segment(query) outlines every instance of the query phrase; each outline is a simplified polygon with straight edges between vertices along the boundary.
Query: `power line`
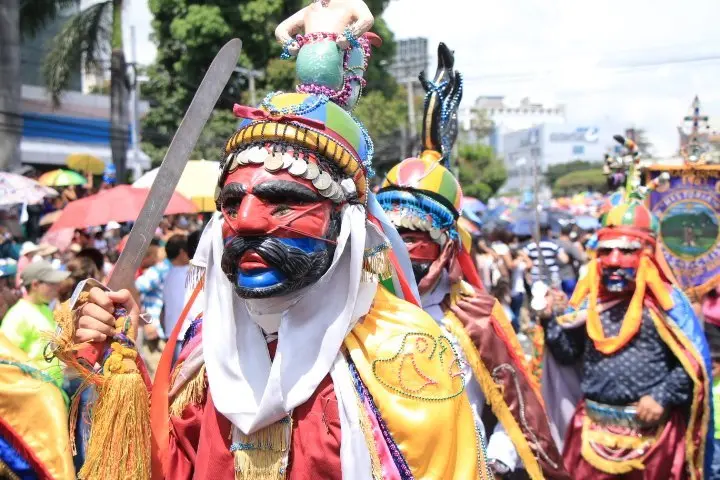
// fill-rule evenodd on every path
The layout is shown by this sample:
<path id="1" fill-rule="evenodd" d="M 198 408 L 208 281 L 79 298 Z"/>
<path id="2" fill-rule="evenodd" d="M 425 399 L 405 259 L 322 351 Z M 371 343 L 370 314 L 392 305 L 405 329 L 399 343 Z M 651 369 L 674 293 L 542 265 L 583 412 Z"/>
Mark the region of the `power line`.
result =
<path id="1" fill-rule="evenodd" d="M 605 71 L 609 70 L 618 75 L 632 74 L 639 70 L 651 70 L 667 66 L 685 64 L 708 64 L 720 61 L 720 54 L 707 55 L 658 61 L 642 62 L 627 65 L 611 66 L 606 66 L 598 65 L 596 69 Z M 485 81 L 489 80 L 516 81 L 520 81 L 533 80 L 540 77 L 552 74 L 552 70 L 549 69 L 544 71 L 489 74 L 473 75 L 464 76 L 464 81 Z"/>

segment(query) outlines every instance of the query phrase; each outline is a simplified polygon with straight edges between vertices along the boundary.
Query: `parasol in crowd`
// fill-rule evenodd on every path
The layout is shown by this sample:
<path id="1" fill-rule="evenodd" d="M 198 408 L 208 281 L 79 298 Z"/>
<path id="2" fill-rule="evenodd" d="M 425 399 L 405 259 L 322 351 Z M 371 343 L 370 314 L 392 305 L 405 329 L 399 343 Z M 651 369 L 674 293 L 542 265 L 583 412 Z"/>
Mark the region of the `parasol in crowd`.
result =
<path id="1" fill-rule="evenodd" d="M 485 204 L 480 200 L 476 198 L 472 197 L 464 196 L 462 204 L 462 211 L 469 211 L 475 213 L 479 212 L 483 212 L 488 209 Z"/>
<path id="2" fill-rule="evenodd" d="M 127 185 L 121 185 L 69 203 L 51 226 L 50 232 L 66 228 L 84 229 L 89 227 L 105 225 L 113 221 L 120 223 L 136 220 L 149 193 L 149 189 L 132 187 Z M 197 213 L 194 203 L 176 192 L 172 197 L 165 213 L 167 215 Z"/>
<path id="3" fill-rule="evenodd" d="M 70 169 L 92 175 L 99 175 L 103 173 L 106 167 L 105 162 L 101 159 L 95 156 L 85 153 L 72 153 L 66 159 L 66 164 Z"/>
<path id="4" fill-rule="evenodd" d="M 85 185 L 87 182 L 86 178 L 80 174 L 71 170 L 57 169 L 46 173 L 40 176 L 38 180 L 42 185 L 56 187 L 61 187 L 75 185 Z"/>
<path id="5" fill-rule="evenodd" d="M 62 210 L 57 210 L 46 214 L 41 217 L 39 222 L 39 226 L 47 226 L 53 224 L 59 217 L 62 213 Z"/>
<path id="6" fill-rule="evenodd" d="M 176 187 L 176 191 L 193 201 L 200 212 L 213 212 L 216 208 L 214 195 L 217 186 L 217 182 L 219 171 L 219 162 L 200 160 L 188 162 Z M 134 187 L 150 188 L 156 178 L 159 168 L 157 168 L 146 173 L 133 183 Z"/>
<path id="7" fill-rule="evenodd" d="M 600 228 L 601 225 L 598 219 L 592 216 L 588 215 L 582 215 L 575 218 L 575 223 L 581 230 L 588 231 L 594 231 Z"/>
<path id="8" fill-rule="evenodd" d="M 512 225 L 511 230 L 513 234 L 522 237 L 531 236 L 535 229 L 535 225 L 538 218 L 541 225 L 548 225 L 555 234 L 559 233 L 562 227 L 572 222 L 573 217 L 570 213 L 560 210 L 551 208 L 541 210 L 537 216 L 533 208 L 529 206 L 524 206 L 516 209 L 509 215 L 508 223 Z"/>
<path id="9" fill-rule="evenodd" d="M 45 232 L 39 243 L 51 245 L 62 251 L 64 251 L 68 249 L 72 243 L 75 232 L 75 228 L 64 228 L 56 230 Z"/>
<path id="10" fill-rule="evenodd" d="M 23 176 L 5 172 L 0 172 L 0 206 L 6 206 L 25 203 L 30 204 L 34 204 L 42 202 L 45 197 L 53 197 L 59 194 L 53 189 L 45 186 L 32 179 Z"/>
<path id="11" fill-rule="evenodd" d="M 85 173 L 89 187 L 92 188 L 93 180 L 93 175 L 99 175 L 103 173 L 106 167 L 105 163 L 102 159 L 86 153 L 72 153 L 66 159 L 66 165 L 73 170 Z"/>

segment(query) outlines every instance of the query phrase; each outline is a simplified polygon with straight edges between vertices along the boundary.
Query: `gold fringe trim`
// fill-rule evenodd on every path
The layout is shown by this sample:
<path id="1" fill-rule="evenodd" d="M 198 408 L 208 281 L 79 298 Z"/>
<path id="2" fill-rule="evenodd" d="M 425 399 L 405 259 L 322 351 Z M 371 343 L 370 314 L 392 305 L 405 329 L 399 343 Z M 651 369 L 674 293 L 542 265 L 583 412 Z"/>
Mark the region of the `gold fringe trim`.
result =
<path id="1" fill-rule="evenodd" d="M 207 386 L 206 369 L 204 363 L 200 369 L 191 380 L 187 382 L 175 396 L 171 404 L 169 411 L 170 415 L 180 417 L 185 408 L 191 405 L 200 405 L 204 401 Z"/>
<path id="2" fill-rule="evenodd" d="M 503 426 L 510 437 L 519 455 L 528 474 L 532 480 L 543 480 L 544 476 L 541 467 L 520 426 L 514 417 L 503 397 L 501 389 L 494 381 L 490 373 L 482 361 L 472 341 L 465 331 L 460 321 L 449 309 L 445 314 L 444 326 L 458 341 L 477 381 L 481 386 L 487 402 L 498 420 Z"/>
<path id="3" fill-rule="evenodd" d="M 289 416 L 284 419 L 250 435 L 246 435 L 236 429 L 237 438 L 234 434 L 232 444 L 236 480 L 285 480 L 292 430 L 292 420 Z"/>
<path id="4" fill-rule="evenodd" d="M 619 442 L 616 436 L 602 432 L 594 432 L 590 431 L 591 419 L 586 416 L 583 420 L 583 424 L 581 436 L 581 454 L 584 459 L 599 471 L 613 475 L 620 475 L 628 473 L 634 470 L 644 470 L 644 460 L 648 453 L 649 445 L 644 455 L 635 459 L 619 460 L 611 460 L 604 458 L 597 453 L 592 446 L 592 443 L 599 443 L 604 446 L 612 448 L 631 448 L 618 445 Z M 645 443 L 652 445 L 654 438 Z"/>
<path id="5" fill-rule="evenodd" d="M 664 422 L 652 437 L 635 437 L 615 434 L 601 430 L 589 430 L 583 432 L 591 442 L 600 444 L 609 448 L 618 448 L 636 450 L 642 449 L 646 451 L 655 441 L 659 433 L 665 425 Z"/>
<path id="6" fill-rule="evenodd" d="M 357 403 L 357 405 L 359 412 L 360 426 L 364 436 L 370 454 L 371 464 L 371 472 L 373 480 L 383 480 L 382 465 L 379 457 L 377 444 L 376 444 L 372 429 L 366 408 L 357 391 L 357 389 L 353 389 Z"/>
<path id="7" fill-rule="evenodd" d="M 175 383 L 178 375 L 179 374 L 183 364 L 184 364 L 184 361 L 180 362 L 178 362 L 173 369 L 171 373 L 170 384 L 171 388 Z"/>
<path id="8" fill-rule="evenodd" d="M 92 413 L 92 422 L 85 462 L 77 477 L 83 480 L 118 480 L 131 478 L 141 480 L 150 479 L 151 474 L 150 455 L 151 442 L 149 410 L 150 406 L 148 391 L 135 363 L 137 352 L 114 342 L 111 346 L 112 352 L 105 362 L 102 386 Z"/>
<path id="9" fill-rule="evenodd" d="M 513 328 L 512 325 L 500 303 L 496 300 L 491 311 L 491 315 L 501 328 L 514 352 L 516 356 L 527 373 L 532 372 L 532 362 L 526 358 L 525 353 Z M 471 296 L 476 295 L 475 289 L 468 283 L 464 281 L 460 281 L 452 288 L 451 295 L 452 302 L 457 300 L 458 296 L 465 295 Z M 526 377 L 533 388 L 537 397 L 542 401 L 542 397 L 539 382 L 535 382 L 530 375 L 526 375 Z"/>
<path id="10" fill-rule="evenodd" d="M 151 445 L 149 406 L 149 393 L 136 364 L 137 352 L 116 342 L 110 345 L 111 353 L 104 362 L 102 375 L 94 372 L 95 365 L 86 365 L 78 361 L 75 352 L 84 348 L 88 344 L 74 344 L 75 320 L 81 307 L 88 301 L 89 293 L 83 292 L 79 297 L 74 310 L 70 310 L 69 302 L 64 303 L 53 313 L 58 328 L 50 340 L 53 354 L 69 367 L 77 371 L 84 381 L 84 386 L 92 384 L 97 388 L 98 398 L 91 412 L 92 420 L 85 462 L 77 477 L 82 480 L 123 480 L 128 479 L 149 480 L 151 475 L 150 449 Z M 128 317 L 116 317 L 115 331 L 124 333 L 134 339 L 134 331 Z M 71 406 L 71 416 L 76 419 L 78 414 L 77 402 Z M 75 449 L 74 438 L 71 438 L 71 448 Z M 73 402 L 80 400 L 78 394 Z"/>
<path id="11" fill-rule="evenodd" d="M 386 243 L 379 246 L 366 250 L 364 255 L 362 276 L 361 281 L 366 282 L 372 282 L 389 278 L 392 274 L 391 263 L 389 257 L 389 247 Z"/>
<path id="12" fill-rule="evenodd" d="M 20 479 L 1 459 L 0 462 L 0 478 L 3 478 L 9 480 L 20 480 Z"/>
<path id="13" fill-rule="evenodd" d="M 691 480 L 701 480 L 703 476 L 705 451 L 710 408 L 709 404 L 712 392 L 706 390 L 703 401 L 703 411 L 699 412 L 699 402 L 695 401 L 691 403 L 690 414 L 686 431 L 686 460 Z M 673 322 L 665 322 L 654 309 L 650 309 L 650 313 L 660 337 L 671 350 L 690 377 L 693 383 L 693 394 L 692 398 L 696 398 L 702 383 L 695 373 L 689 360 L 682 352 L 683 348 L 692 355 L 696 355 L 694 346 L 685 336 Z M 698 424 L 700 421 L 700 444 L 696 447 L 693 437 L 694 426 Z M 696 356 L 695 360 L 703 372 L 704 378 L 709 378 L 703 359 Z M 698 455 L 697 462 L 694 456 Z"/>

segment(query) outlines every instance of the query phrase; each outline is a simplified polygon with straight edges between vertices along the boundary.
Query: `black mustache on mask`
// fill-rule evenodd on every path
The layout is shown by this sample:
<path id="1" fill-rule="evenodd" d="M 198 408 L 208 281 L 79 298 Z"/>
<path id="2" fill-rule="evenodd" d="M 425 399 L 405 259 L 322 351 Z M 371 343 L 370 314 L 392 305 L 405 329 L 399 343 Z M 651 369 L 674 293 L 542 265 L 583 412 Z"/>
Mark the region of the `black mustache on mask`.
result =
<path id="1" fill-rule="evenodd" d="M 432 264 L 432 262 L 414 262 L 414 260 L 411 264 L 413 272 L 415 278 L 417 283 L 418 283 L 427 275 Z"/>
<path id="2" fill-rule="evenodd" d="M 636 270 L 632 269 L 617 268 L 615 269 L 604 270 L 602 273 L 603 278 L 609 279 L 612 275 L 613 276 L 617 275 L 626 281 L 635 281 Z"/>
<path id="3" fill-rule="evenodd" d="M 240 296 L 246 298 L 268 297 L 287 293 L 311 284 L 320 278 L 328 269 L 333 252 L 328 249 L 319 252 L 307 253 L 295 247 L 286 245 L 276 237 L 266 236 L 262 237 L 236 237 L 225 247 L 221 261 L 221 268 L 233 285 Z M 237 286 L 237 280 L 240 260 L 244 253 L 252 249 L 272 268 L 276 269 L 286 277 L 280 284 L 269 287 L 251 289 Z"/>

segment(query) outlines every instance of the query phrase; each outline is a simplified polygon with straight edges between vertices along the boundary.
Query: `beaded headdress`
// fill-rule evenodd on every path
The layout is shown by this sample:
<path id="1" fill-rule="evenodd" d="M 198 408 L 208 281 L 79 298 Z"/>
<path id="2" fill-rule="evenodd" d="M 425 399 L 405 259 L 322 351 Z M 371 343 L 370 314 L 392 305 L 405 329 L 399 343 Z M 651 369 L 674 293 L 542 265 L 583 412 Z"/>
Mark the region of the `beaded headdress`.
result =
<path id="1" fill-rule="evenodd" d="M 608 198 L 609 209 L 602 220 L 603 225 L 597 234 L 597 246 L 599 250 L 627 249 L 636 251 L 638 261 L 634 276 L 634 290 L 623 320 L 623 326 L 619 334 L 610 338 L 604 338 L 599 316 L 600 285 L 602 281 L 600 264 L 597 257 L 593 254 L 585 276 L 580 279 L 570 300 L 570 311 L 576 311 L 584 304 L 587 309 L 587 324 L 588 334 L 597 349 L 606 354 L 611 354 L 626 345 L 640 329 L 645 297 L 649 292 L 664 310 L 671 308 L 673 303 L 666 285 L 676 281 L 660 250 L 656 248 L 660 222 L 643 201 L 649 191 L 668 181 L 668 176 L 662 176 L 645 186 L 641 186 L 640 154 L 634 140 L 617 135 L 613 138 L 624 147 L 625 151 L 618 157 L 606 157 L 606 173 L 623 176 L 624 186 L 616 185 L 619 189 Z"/>
<path id="2" fill-rule="evenodd" d="M 270 173 L 285 170 L 294 176 L 310 180 L 323 196 L 337 203 L 352 202 L 366 203 L 368 190 L 368 180 L 374 176 L 372 161 L 374 150 L 373 144 L 364 126 L 352 114 L 352 109 L 360 98 L 372 45 L 381 45 L 379 36 L 368 32 L 358 39 L 349 31 L 344 35 L 349 43 L 348 49 L 344 51 L 338 48 L 338 34 L 313 32 L 291 38 L 284 45 L 283 58 L 290 58 L 289 48 L 293 43 L 297 48 L 296 72 L 299 82 L 296 93 L 273 92 L 267 95 L 258 108 L 235 105 L 234 114 L 242 120 L 238 129 L 226 143 L 221 164 L 220 189 L 229 172 L 249 164 L 262 164 Z M 330 162 L 333 168 L 328 168 L 323 162 Z"/>
<path id="3" fill-rule="evenodd" d="M 459 72 L 453 71 L 454 61 L 453 54 L 444 43 L 440 43 L 438 50 L 438 66 L 433 80 L 427 80 L 423 71 L 419 77 L 426 92 L 423 122 L 423 151 L 418 157 L 405 159 L 389 171 L 378 194 L 378 200 L 396 226 L 414 230 L 428 231 L 433 239 L 442 245 L 449 239 L 457 240 L 458 235 L 456 222 L 461 208 L 462 191 L 459 183 L 449 169 L 449 158 L 457 133 L 457 109 L 462 96 L 462 78 Z"/>
<path id="4" fill-rule="evenodd" d="M 617 240 L 611 240 L 621 236 L 638 237 L 645 241 L 654 244 L 659 232 L 659 223 L 657 218 L 652 214 L 643 201 L 649 191 L 668 180 L 668 175 L 662 175 L 646 186 L 641 185 L 641 176 L 640 155 L 637 145 L 633 140 L 616 134 L 613 138 L 626 150 L 617 157 L 606 157 L 606 173 L 612 175 L 621 175 L 624 181 L 624 186 L 618 186 L 619 190 L 613 194 L 616 200 L 603 219 L 603 227 L 598 233 L 599 242 L 606 245 L 615 244 Z M 623 200 L 617 201 L 621 195 Z"/>

